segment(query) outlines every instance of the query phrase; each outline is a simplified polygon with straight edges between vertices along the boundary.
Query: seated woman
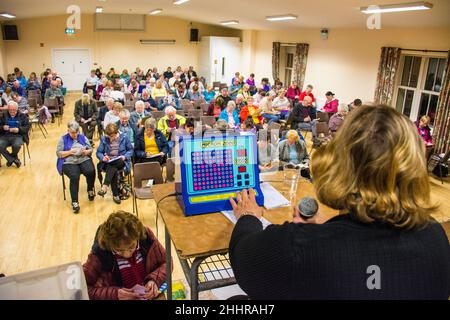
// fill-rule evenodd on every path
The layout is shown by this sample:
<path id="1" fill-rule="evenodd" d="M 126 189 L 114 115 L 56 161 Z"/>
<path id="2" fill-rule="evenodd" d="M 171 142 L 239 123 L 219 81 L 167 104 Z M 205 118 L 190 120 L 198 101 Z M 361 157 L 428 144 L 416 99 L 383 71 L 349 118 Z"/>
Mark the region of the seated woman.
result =
<path id="1" fill-rule="evenodd" d="M 221 113 L 218 120 L 223 120 L 227 122 L 229 128 L 234 129 L 239 126 L 240 122 L 238 113 L 235 108 L 236 106 L 234 101 L 229 101 L 227 106 Z"/>
<path id="2" fill-rule="evenodd" d="M 297 83 L 293 81 L 291 85 L 288 89 L 286 93 L 286 97 L 291 101 L 293 102 L 296 100 L 298 100 L 301 94 L 300 90 L 297 85 Z"/>
<path id="3" fill-rule="evenodd" d="M 149 89 L 144 89 L 142 92 L 140 100 L 141 101 L 144 103 L 145 110 L 148 112 L 155 111 L 158 111 L 156 101 L 151 97 Z"/>
<path id="4" fill-rule="evenodd" d="M 35 72 L 31 72 L 30 76 L 27 82 L 26 88 L 27 92 L 31 90 L 38 90 L 40 89 L 40 85 L 39 81 Z"/>
<path id="5" fill-rule="evenodd" d="M 167 141 L 163 133 L 159 130 L 157 128 L 156 120 L 152 118 L 148 118 L 145 122 L 144 129 L 141 129 L 137 135 L 135 147 L 136 161 L 140 163 L 149 162 L 159 162 L 161 165 L 165 163 L 168 152 L 169 153 Z"/>
<path id="6" fill-rule="evenodd" d="M 199 101 L 197 100 L 205 99 L 199 90 L 199 89 L 198 85 L 194 85 L 192 89 L 192 90 L 189 91 L 189 100 L 192 102 Z"/>
<path id="7" fill-rule="evenodd" d="M 260 221 L 254 217 L 262 216 L 263 210 L 256 204 L 253 192 L 238 194 L 238 203 L 231 201 L 238 220 L 231 237 L 230 246 L 230 261 L 239 286 L 253 299 L 342 299 L 372 300 L 376 299 L 407 300 L 448 299 L 450 284 L 450 258 L 449 241 L 442 226 L 430 216 L 439 209 L 431 202 L 430 185 L 425 157 L 419 150 L 424 151 L 424 146 L 410 120 L 391 107 L 379 106 L 365 106 L 352 111 L 334 139 L 327 146 L 316 151 L 312 160 L 312 171 L 316 196 L 321 203 L 342 213 L 321 225 L 287 223 L 270 226 L 264 230 Z"/>
<path id="8" fill-rule="evenodd" d="M 167 96 L 167 91 L 163 84 L 161 80 L 157 80 L 159 81 L 156 81 L 155 87 L 152 89 L 151 96 L 155 101 L 156 99 L 157 98 L 161 98 Z"/>
<path id="9" fill-rule="evenodd" d="M 120 116 L 120 113 L 123 109 L 123 105 L 119 102 L 114 102 L 112 110 L 108 111 L 105 115 L 103 122 L 103 128 L 106 129 L 107 125 L 111 123 L 118 123 L 116 122 L 120 120 L 119 114 Z"/>
<path id="10" fill-rule="evenodd" d="M 324 112 L 335 113 L 336 113 L 339 105 L 339 100 L 334 98 L 335 94 L 330 91 L 329 90 L 326 94 L 326 99 L 325 104 L 322 109 Z"/>
<path id="11" fill-rule="evenodd" d="M 212 86 L 208 86 L 206 90 L 203 92 L 203 96 L 206 102 L 206 103 L 210 103 L 213 98 L 214 100 L 215 94 L 215 92 Z"/>
<path id="12" fill-rule="evenodd" d="M 248 100 L 247 105 L 242 108 L 240 114 L 241 123 L 246 122 L 244 121 L 248 118 L 252 119 L 257 129 L 262 129 L 263 122 L 263 118 L 261 114 L 262 110 L 258 107 L 253 104 L 253 97 L 249 97 Z"/>
<path id="13" fill-rule="evenodd" d="M 332 116 L 329 120 L 329 121 L 328 125 L 331 132 L 334 133 L 337 131 L 342 124 L 344 120 L 344 119 L 348 113 L 348 109 L 349 109 L 347 104 L 340 104 L 338 108 L 337 113 Z"/>
<path id="14" fill-rule="evenodd" d="M 279 161 L 278 150 L 277 146 L 270 143 L 270 137 L 267 130 L 260 130 L 258 133 L 258 140 L 257 144 L 258 148 L 258 164 L 260 172 L 273 172 L 279 170 Z"/>
<path id="15" fill-rule="evenodd" d="M 278 91 L 278 96 L 273 100 L 272 105 L 272 106 L 275 110 L 280 112 L 280 119 L 287 120 L 292 109 L 291 108 L 291 103 L 287 97 L 285 96 L 286 92 L 284 89 Z"/>
<path id="16" fill-rule="evenodd" d="M 157 298 L 161 285 L 165 282 L 166 270 L 165 250 L 153 233 L 149 228 L 144 226 L 140 220 L 132 214 L 124 211 L 118 211 L 111 214 L 104 223 L 99 226 L 95 235 L 93 246 L 83 267 L 84 274 L 87 282 L 89 298 L 93 300 L 149 300 Z"/>
<path id="17" fill-rule="evenodd" d="M 113 91 L 111 91 L 109 96 L 117 102 L 119 102 L 123 104 L 125 99 L 124 90 L 123 92 L 124 85 L 123 80 L 120 80 L 119 84 L 115 84 L 113 88 Z"/>
<path id="18" fill-rule="evenodd" d="M 132 80 L 131 79 L 130 84 L 127 88 L 126 92 L 128 92 L 132 94 L 132 96 L 136 99 L 138 98 L 139 88 L 139 84 L 136 80 Z"/>
<path id="19" fill-rule="evenodd" d="M 249 85 L 245 83 L 242 87 L 242 88 L 239 92 L 240 95 L 241 93 L 244 99 L 244 101 L 247 101 L 248 98 L 252 96 L 250 92 L 250 87 Z"/>
<path id="20" fill-rule="evenodd" d="M 97 166 L 98 174 L 102 187 L 100 191 L 98 191 L 98 195 L 104 197 L 107 192 L 109 185 L 112 189 L 113 199 L 115 203 L 120 204 L 121 200 L 119 186 L 119 171 L 123 170 L 125 175 L 130 174 L 131 164 L 131 159 L 134 154 L 131 142 L 126 134 L 120 135 L 119 133 L 118 126 L 114 123 L 109 123 L 105 129 L 105 135 L 101 138 L 99 146 L 96 153 L 99 162 Z M 103 181 L 101 172 L 106 172 L 104 180 Z"/>
<path id="21" fill-rule="evenodd" d="M 427 146 L 429 146 L 433 145 L 431 130 L 429 126 L 430 120 L 431 120 L 429 116 L 425 115 L 420 118 L 420 120 L 415 122 L 416 127 L 419 134 Z"/>
<path id="22" fill-rule="evenodd" d="M 93 201 L 95 197 L 94 187 L 95 181 L 95 168 L 92 159 L 92 154 L 93 150 L 87 138 L 79 132 L 80 125 L 75 121 L 68 122 L 68 132 L 60 138 L 57 146 L 56 153 L 58 158 L 57 163 L 57 169 L 60 175 L 65 174 L 70 180 L 70 190 L 73 213 L 79 213 L 80 209 L 78 198 L 79 185 L 80 175 L 82 174 L 86 177 L 88 197 L 89 201 Z"/>
<path id="23" fill-rule="evenodd" d="M 214 116 L 216 121 L 217 120 L 218 120 L 222 112 L 225 108 L 226 107 L 225 102 L 225 100 L 221 97 L 220 96 L 215 99 L 212 100 L 209 106 L 207 113 L 208 116 Z"/>
<path id="24" fill-rule="evenodd" d="M 303 167 L 301 170 L 301 175 L 306 178 L 310 179 L 309 168 L 309 157 L 306 144 L 300 137 L 296 130 L 289 130 L 286 134 L 286 139 L 280 142 L 279 141 L 278 149 L 280 164 L 280 166 L 284 166 L 289 165 L 295 166 L 302 165 Z"/>
<path id="25" fill-rule="evenodd" d="M 254 119 L 248 118 L 240 125 L 240 126 L 237 130 L 237 131 L 240 135 L 255 134 L 257 133 L 257 129 L 253 120 Z"/>

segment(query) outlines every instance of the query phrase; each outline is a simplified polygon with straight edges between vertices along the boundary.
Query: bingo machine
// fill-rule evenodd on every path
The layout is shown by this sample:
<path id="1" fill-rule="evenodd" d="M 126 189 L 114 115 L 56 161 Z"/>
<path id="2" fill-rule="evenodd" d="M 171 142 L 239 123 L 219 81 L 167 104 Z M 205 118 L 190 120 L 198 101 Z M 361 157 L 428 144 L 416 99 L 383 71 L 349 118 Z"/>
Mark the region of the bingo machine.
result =
<path id="1" fill-rule="evenodd" d="M 178 201 L 186 216 L 215 212 L 232 209 L 229 198 L 236 198 L 236 192 L 244 189 L 253 188 L 256 193 L 256 200 L 259 205 L 264 205 L 263 195 L 260 188 L 256 138 L 256 135 L 234 136 L 224 136 L 196 137 L 186 136 L 180 137 L 180 166 L 181 182 L 176 184 L 176 190 L 178 194 Z"/>

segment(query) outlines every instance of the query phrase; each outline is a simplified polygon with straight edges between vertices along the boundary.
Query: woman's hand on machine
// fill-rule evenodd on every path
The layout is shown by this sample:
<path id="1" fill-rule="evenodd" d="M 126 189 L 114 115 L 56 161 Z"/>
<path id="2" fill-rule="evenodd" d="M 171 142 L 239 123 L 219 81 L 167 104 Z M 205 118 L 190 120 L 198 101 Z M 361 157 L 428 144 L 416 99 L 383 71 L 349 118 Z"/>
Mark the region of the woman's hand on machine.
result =
<path id="1" fill-rule="evenodd" d="M 229 199 L 231 204 L 233 208 L 233 211 L 237 219 L 244 215 L 253 215 L 257 217 L 257 218 L 261 218 L 263 214 L 264 209 L 257 204 L 255 196 L 255 192 L 251 187 L 248 191 L 244 189 L 240 192 L 237 192 L 236 198 L 237 202 L 232 198 Z"/>

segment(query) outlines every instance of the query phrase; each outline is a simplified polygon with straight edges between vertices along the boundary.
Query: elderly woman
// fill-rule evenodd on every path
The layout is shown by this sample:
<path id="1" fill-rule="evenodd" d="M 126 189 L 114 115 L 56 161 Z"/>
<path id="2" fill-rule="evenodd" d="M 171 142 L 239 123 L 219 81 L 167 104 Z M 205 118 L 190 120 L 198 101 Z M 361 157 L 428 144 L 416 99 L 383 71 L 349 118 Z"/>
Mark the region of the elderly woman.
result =
<path id="1" fill-rule="evenodd" d="M 116 122 L 120 120 L 119 114 L 120 116 L 120 113 L 123 109 L 123 105 L 119 102 L 114 102 L 112 110 L 108 111 L 105 116 L 103 123 L 103 126 L 106 130 L 107 125 L 111 123 L 118 123 Z"/>
<path id="2" fill-rule="evenodd" d="M 207 111 L 207 115 L 210 116 L 214 116 L 215 120 L 218 120 L 220 116 L 222 111 L 226 108 L 227 105 L 225 100 L 220 96 L 211 101 Z M 230 99 L 229 103 L 231 101 Z"/>
<path id="3" fill-rule="evenodd" d="M 78 213 L 80 210 L 78 195 L 79 189 L 79 182 L 81 174 L 82 174 L 86 177 L 88 197 L 89 201 L 93 201 L 95 197 L 94 187 L 95 179 L 95 168 L 92 159 L 92 154 L 93 150 L 87 138 L 79 132 L 80 125 L 75 120 L 68 123 L 67 129 L 68 127 L 67 133 L 60 138 L 57 146 L 56 153 L 58 158 L 57 163 L 57 169 L 60 175 L 66 175 L 70 181 L 70 190 L 72 205 L 72 209 L 74 213 Z"/>
<path id="4" fill-rule="evenodd" d="M 237 111 L 236 110 L 236 106 L 234 101 L 229 101 L 227 107 L 222 111 L 220 115 L 219 120 L 223 120 L 227 122 L 229 128 L 233 129 L 239 126 L 240 121 L 239 120 L 239 115 Z"/>
<path id="5" fill-rule="evenodd" d="M 348 113 L 349 109 L 347 104 L 340 104 L 338 108 L 338 109 L 337 113 L 332 116 L 329 120 L 329 121 L 328 125 L 331 132 L 336 132 L 342 124 L 344 120 L 344 119 Z"/>
<path id="6" fill-rule="evenodd" d="M 131 167 L 131 159 L 134 153 L 131 143 L 127 135 L 119 133 L 118 126 L 114 123 L 109 123 L 105 129 L 105 135 L 101 139 L 100 144 L 97 150 L 96 155 L 99 161 L 98 166 L 98 173 L 102 186 L 100 191 L 98 191 L 98 195 L 104 197 L 107 192 L 108 187 L 111 187 L 113 196 L 113 201 L 118 204 L 122 203 L 119 190 L 119 171 L 123 170 L 126 176 L 130 173 Z M 106 172 L 104 181 L 101 174 L 102 170 Z"/>
<path id="7" fill-rule="evenodd" d="M 195 85 L 191 88 L 193 89 L 189 91 L 189 99 L 192 103 L 193 102 L 200 100 L 205 98 L 203 96 L 202 94 L 199 90 L 199 89 L 198 85 Z"/>
<path id="8" fill-rule="evenodd" d="M 156 119 L 150 118 L 145 121 L 144 129 L 139 132 L 136 139 L 135 151 L 136 157 L 137 162 L 158 162 L 161 164 L 165 163 L 167 155 L 169 152 L 167 140 L 162 132 L 156 128 Z"/>
<path id="9" fill-rule="evenodd" d="M 133 147 L 134 147 L 135 141 L 137 135 L 137 131 L 135 127 L 130 123 L 130 114 L 129 110 L 125 109 L 124 109 L 119 113 L 119 118 L 120 120 L 116 122 L 117 127 L 118 125 L 119 133 L 122 134 L 126 134 L 129 139 Z"/>
<path id="10" fill-rule="evenodd" d="M 106 99 L 111 98 L 111 94 L 114 90 L 113 86 L 113 82 L 110 80 L 109 79 L 106 83 L 106 85 L 102 91 L 101 94 L 100 101 L 106 101 Z"/>
<path id="11" fill-rule="evenodd" d="M 167 91 L 163 84 L 161 80 L 157 80 L 155 86 L 153 89 L 151 94 L 152 98 L 156 100 L 156 98 L 163 97 L 167 96 Z"/>
<path id="12" fill-rule="evenodd" d="M 147 111 L 145 108 L 145 103 L 142 101 L 136 101 L 135 106 L 135 110 L 131 113 L 129 121 L 132 126 L 137 130 L 139 129 L 143 126 L 142 119 L 146 118 L 151 116 L 151 112 Z"/>
<path id="13" fill-rule="evenodd" d="M 316 151 L 312 160 L 312 172 L 317 199 L 323 204 L 340 211 L 340 215 L 321 225 L 287 223 L 267 227 L 264 231 L 259 219 L 264 211 L 256 204 L 253 192 L 244 192 L 231 204 L 238 219 L 231 237 L 230 246 L 230 261 L 239 286 L 253 299 L 346 299 L 370 300 L 377 299 L 407 300 L 448 299 L 450 284 L 450 258 L 449 241 L 442 226 L 430 216 L 439 208 L 432 203 L 424 147 L 416 129 L 409 119 L 390 107 L 382 106 L 364 106 L 351 112 L 336 136 L 327 146 Z"/>
<path id="14" fill-rule="evenodd" d="M 97 87 L 96 88 L 95 99 L 98 100 L 104 101 L 105 100 L 101 100 L 103 90 L 107 87 L 107 85 L 108 81 L 106 77 L 103 77 L 98 83 Z"/>
<path id="15" fill-rule="evenodd" d="M 279 159 L 282 166 L 289 165 L 296 167 L 296 166 L 301 164 L 305 167 L 309 166 L 309 156 L 307 150 L 306 144 L 300 137 L 296 130 L 289 130 L 286 135 L 286 139 L 280 142 L 278 146 Z M 308 168 L 302 168 L 301 175 L 306 178 L 310 178 L 309 172 Z"/>
<path id="16" fill-rule="evenodd" d="M 262 115 L 262 110 L 257 106 L 253 104 L 253 97 L 249 97 L 247 103 L 247 105 L 243 107 L 240 113 L 241 124 L 242 123 L 248 118 L 251 118 L 258 129 L 262 129 L 263 119 Z"/>
<path id="17" fill-rule="evenodd" d="M 119 83 L 114 85 L 113 90 L 110 94 L 110 97 L 115 100 L 114 101 L 122 103 L 124 103 L 125 97 L 123 89 L 123 80 L 120 80 Z"/>
<path id="18" fill-rule="evenodd" d="M 203 92 L 203 96 L 206 102 L 209 103 L 215 98 L 215 92 L 213 87 L 212 86 L 208 86 L 206 90 Z"/>
<path id="19" fill-rule="evenodd" d="M 300 90 L 298 87 L 296 82 L 292 82 L 291 86 L 288 89 L 286 93 L 286 97 L 291 101 L 295 101 L 295 100 L 299 99 L 299 98 L 301 94 Z"/>
<path id="20" fill-rule="evenodd" d="M 140 100 L 141 101 L 144 103 L 145 110 L 148 112 L 155 111 L 158 111 L 156 101 L 151 97 L 150 90 L 148 89 L 144 89 L 142 92 Z"/>
<path id="21" fill-rule="evenodd" d="M 272 105 L 274 109 L 280 112 L 280 119 L 287 119 L 291 110 L 291 103 L 287 97 L 285 96 L 286 92 L 284 89 L 283 89 L 278 92 L 278 96 L 274 99 Z"/>
<path id="22" fill-rule="evenodd" d="M 40 89 L 40 85 L 39 81 L 35 72 L 31 72 L 31 73 L 26 85 L 26 89 L 27 91 L 32 90 L 38 90 Z"/>
<path id="23" fill-rule="evenodd" d="M 251 96 L 252 96 L 249 90 L 250 90 L 250 86 L 249 85 L 245 83 L 242 87 L 242 88 L 239 92 L 240 95 L 241 93 L 244 99 L 244 101 L 248 101 L 246 100 Z"/>
<path id="24" fill-rule="evenodd" d="M 130 213 L 122 211 L 117 211 L 109 216 L 107 220 L 98 228 L 91 251 L 83 268 L 88 288 L 89 298 L 93 300 L 149 300 L 154 299 L 160 294 L 159 289 L 166 279 L 166 268 L 165 251 L 163 247 L 150 229 L 144 226 L 138 218 Z"/>

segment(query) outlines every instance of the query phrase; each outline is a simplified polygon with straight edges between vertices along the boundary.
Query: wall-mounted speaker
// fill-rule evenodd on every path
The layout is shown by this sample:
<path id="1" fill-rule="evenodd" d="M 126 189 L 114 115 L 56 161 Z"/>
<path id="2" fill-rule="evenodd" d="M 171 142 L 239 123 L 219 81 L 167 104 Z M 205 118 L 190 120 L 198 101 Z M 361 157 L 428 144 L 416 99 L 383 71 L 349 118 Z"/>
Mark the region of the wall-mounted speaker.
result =
<path id="1" fill-rule="evenodd" d="M 197 29 L 191 28 L 190 31 L 190 42 L 199 42 L 199 29 Z"/>
<path id="2" fill-rule="evenodd" d="M 18 34 L 17 27 L 16 25 L 3 25 L 3 40 L 19 40 Z"/>

